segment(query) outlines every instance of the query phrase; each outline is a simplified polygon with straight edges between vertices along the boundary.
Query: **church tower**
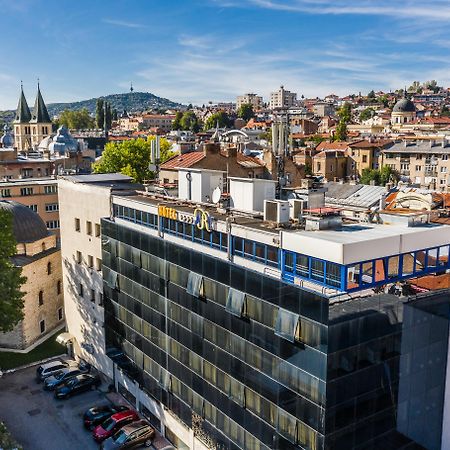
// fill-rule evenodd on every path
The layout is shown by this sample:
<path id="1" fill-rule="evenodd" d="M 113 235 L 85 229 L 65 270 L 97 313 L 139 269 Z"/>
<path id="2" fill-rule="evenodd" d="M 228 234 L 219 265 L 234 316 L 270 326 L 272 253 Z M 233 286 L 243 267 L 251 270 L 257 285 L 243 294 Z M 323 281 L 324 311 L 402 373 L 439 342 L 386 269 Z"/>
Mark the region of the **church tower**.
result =
<path id="1" fill-rule="evenodd" d="M 14 129 L 15 144 L 19 152 L 28 150 L 32 147 L 31 140 L 31 130 L 30 125 L 31 115 L 23 90 L 23 85 L 21 85 L 21 92 L 18 105 L 13 123 Z"/>
<path id="2" fill-rule="evenodd" d="M 31 130 L 31 141 L 32 147 L 36 147 L 43 139 L 49 136 L 52 132 L 52 123 L 46 106 L 41 93 L 39 83 L 38 81 L 37 94 L 34 107 L 33 114 L 29 122 Z"/>

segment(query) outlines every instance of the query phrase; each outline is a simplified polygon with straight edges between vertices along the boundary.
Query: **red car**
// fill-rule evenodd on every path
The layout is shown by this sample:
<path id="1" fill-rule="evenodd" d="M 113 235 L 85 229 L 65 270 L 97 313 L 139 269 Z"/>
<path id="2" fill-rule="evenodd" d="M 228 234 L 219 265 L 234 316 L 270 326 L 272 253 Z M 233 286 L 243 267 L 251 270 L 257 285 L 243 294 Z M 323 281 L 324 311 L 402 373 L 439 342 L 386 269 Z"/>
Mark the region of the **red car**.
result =
<path id="1" fill-rule="evenodd" d="M 137 412 L 133 410 L 128 410 L 114 414 L 103 422 L 102 424 L 97 426 L 93 431 L 93 437 L 97 442 L 101 442 L 110 437 L 114 434 L 125 425 L 129 424 L 139 419 Z"/>

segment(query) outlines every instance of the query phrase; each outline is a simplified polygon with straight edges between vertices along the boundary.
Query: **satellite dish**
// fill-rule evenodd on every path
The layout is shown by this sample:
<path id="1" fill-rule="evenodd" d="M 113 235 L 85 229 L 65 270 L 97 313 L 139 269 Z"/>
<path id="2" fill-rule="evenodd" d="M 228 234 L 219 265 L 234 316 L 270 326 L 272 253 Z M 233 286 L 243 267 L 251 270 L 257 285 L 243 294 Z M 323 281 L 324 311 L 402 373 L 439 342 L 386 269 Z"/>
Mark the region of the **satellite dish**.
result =
<path id="1" fill-rule="evenodd" d="M 213 192 L 212 195 L 212 202 L 215 204 L 219 202 L 222 194 L 220 187 L 216 187 Z"/>

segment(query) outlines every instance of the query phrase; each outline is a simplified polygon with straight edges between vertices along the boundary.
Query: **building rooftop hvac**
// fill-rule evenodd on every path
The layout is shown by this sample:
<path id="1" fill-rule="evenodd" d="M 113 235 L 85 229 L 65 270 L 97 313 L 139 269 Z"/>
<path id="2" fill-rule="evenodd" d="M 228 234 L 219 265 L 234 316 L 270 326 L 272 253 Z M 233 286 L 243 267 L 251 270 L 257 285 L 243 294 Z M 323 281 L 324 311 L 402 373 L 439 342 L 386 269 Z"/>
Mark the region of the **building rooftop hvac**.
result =
<path id="1" fill-rule="evenodd" d="M 11 212 L 13 219 L 13 231 L 15 239 L 18 243 L 35 242 L 48 236 L 49 234 L 45 224 L 38 214 L 33 211 L 28 207 L 14 201 L 4 200 L 0 202 L 0 209 Z"/>

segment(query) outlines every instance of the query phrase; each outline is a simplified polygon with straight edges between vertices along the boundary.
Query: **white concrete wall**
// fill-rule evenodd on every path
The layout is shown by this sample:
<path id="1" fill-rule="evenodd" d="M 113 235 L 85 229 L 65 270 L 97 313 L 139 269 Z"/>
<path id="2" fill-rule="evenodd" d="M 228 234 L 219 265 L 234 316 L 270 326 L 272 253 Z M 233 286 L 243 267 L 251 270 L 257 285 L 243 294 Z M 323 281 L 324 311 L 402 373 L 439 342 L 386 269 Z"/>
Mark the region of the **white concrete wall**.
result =
<path id="1" fill-rule="evenodd" d="M 61 232 L 61 250 L 63 266 L 63 279 L 65 306 L 65 314 L 68 330 L 76 339 L 74 349 L 77 355 L 90 363 L 108 376 L 112 378 L 112 362 L 105 356 L 104 309 L 99 304 L 99 294 L 103 292 L 102 277 L 102 272 L 95 269 L 96 258 L 101 259 L 101 237 L 95 237 L 95 224 L 100 224 L 101 217 L 110 217 L 110 190 L 106 187 L 100 187 L 90 184 L 75 183 L 64 179 L 58 179 Z M 92 236 L 88 235 L 86 231 L 86 221 L 92 221 Z M 88 255 L 92 255 L 94 259 L 94 269 L 88 268 Z M 84 284 L 84 299 L 78 295 L 80 282 Z M 95 351 L 92 355 L 82 347 L 87 344 L 91 345 Z M 75 231 L 75 218 L 79 218 L 81 227 L 80 232 Z M 82 252 L 82 261 L 79 265 L 76 259 L 77 251 Z M 96 297 L 95 302 L 91 301 L 91 289 L 95 290 Z"/>

